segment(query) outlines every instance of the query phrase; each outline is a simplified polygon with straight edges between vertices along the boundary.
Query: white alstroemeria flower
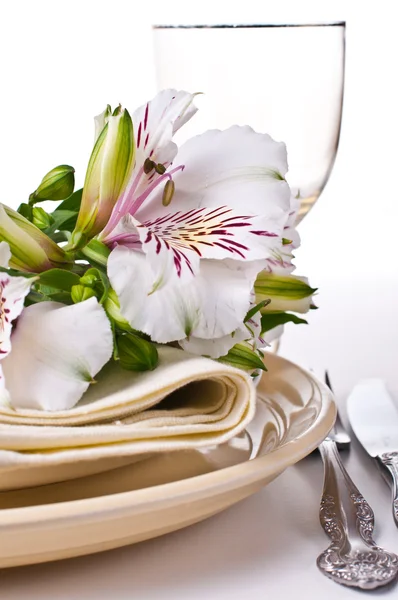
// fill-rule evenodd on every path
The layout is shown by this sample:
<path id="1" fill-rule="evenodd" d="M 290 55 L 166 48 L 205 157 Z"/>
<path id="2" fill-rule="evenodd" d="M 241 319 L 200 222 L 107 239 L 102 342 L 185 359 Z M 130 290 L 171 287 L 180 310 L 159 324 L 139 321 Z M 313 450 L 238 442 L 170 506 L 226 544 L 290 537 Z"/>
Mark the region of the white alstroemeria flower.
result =
<path id="1" fill-rule="evenodd" d="M 274 249 L 271 257 L 267 259 L 266 270 L 281 275 L 287 275 L 296 269 L 292 262 L 294 256 L 292 252 L 300 246 L 300 237 L 296 229 L 296 221 L 300 205 L 300 200 L 292 195 L 290 200 L 291 202 L 288 219 L 284 227 L 283 235 L 278 244 Z"/>
<path id="2" fill-rule="evenodd" d="M 42 302 L 24 308 L 24 300 L 35 278 L 14 277 L 6 272 L 0 272 L 0 361 L 0 381 L 1 397 L 15 408 L 27 408 L 53 411 L 69 409 L 76 404 L 88 387 L 97 373 L 108 361 L 112 355 L 113 341 L 110 324 L 104 311 L 95 298 L 70 306 L 55 302 Z M 3 241 L 0 245 L 0 266 L 7 268 L 11 253 L 8 245 Z"/>
<path id="3" fill-rule="evenodd" d="M 192 95 L 167 89 L 133 115 L 137 162 L 126 191 L 116 204 L 108 224 L 99 238 L 113 249 L 108 260 L 108 275 L 119 298 L 121 311 L 132 327 L 146 333 L 156 342 L 163 343 L 178 341 L 187 350 L 216 357 L 223 355 L 242 338 L 241 327 L 250 305 L 250 297 L 256 277 L 280 247 L 291 209 L 291 193 L 285 179 L 287 160 L 285 146 L 266 135 L 256 133 L 249 127 L 234 126 L 225 131 L 211 130 L 186 142 L 179 151 L 171 139 L 174 131 L 193 114 Z"/>

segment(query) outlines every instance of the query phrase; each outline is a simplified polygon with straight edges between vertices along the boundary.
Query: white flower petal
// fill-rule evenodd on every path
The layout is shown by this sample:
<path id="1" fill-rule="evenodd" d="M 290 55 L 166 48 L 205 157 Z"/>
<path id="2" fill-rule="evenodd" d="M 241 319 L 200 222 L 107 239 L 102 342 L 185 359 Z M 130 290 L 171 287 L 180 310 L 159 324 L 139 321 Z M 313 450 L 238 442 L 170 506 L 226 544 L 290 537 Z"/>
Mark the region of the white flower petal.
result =
<path id="1" fill-rule="evenodd" d="M 265 342 L 265 345 L 269 345 L 269 344 L 282 336 L 284 329 L 284 325 L 280 325 L 265 333 L 263 337 Z"/>
<path id="2" fill-rule="evenodd" d="M 35 278 L 15 277 L 3 271 L 0 275 L 0 360 L 6 357 L 11 350 L 11 339 L 12 323 L 21 313 L 23 309 L 25 297 L 29 292 L 32 284 Z"/>
<path id="3" fill-rule="evenodd" d="M 221 261 L 205 260 L 201 261 L 199 274 L 189 281 L 171 280 L 166 285 L 154 291 L 155 275 L 145 255 L 127 248 L 117 247 L 112 252 L 108 260 L 108 275 L 120 301 L 121 312 L 133 327 L 150 335 L 153 340 L 162 343 L 182 340 L 190 336 L 207 339 L 219 338 L 231 333 L 241 326 L 250 304 L 250 295 L 256 276 L 263 266 L 261 261 L 251 261 L 246 263 L 228 260 Z M 131 282 L 140 282 L 136 286 Z"/>
<path id="4" fill-rule="evenodd" d="M 134 129 L 136 133 L 137 143 L 137 154 L 142 152 L 142 156 L 137 156 L 137 163 L 141 166 L 145 158 L 150 156 L 154 161 L 159 162 L 159 152 L 169 144 L 174 133 L 196 113 L 197 109 L 192 103 L 195 95 L 184 91 L 177 91 L 173 89 L 167 89 L 160 92 L 150 101 L 136 110 L 133 114 Z M 173 161 L 175 154 L 168 157 L 169 162 Z"/>
<path id="5" fill-rule="evenodd" d="M 160 92 L 150 101 L 136 110 L 132 117 L 135 135 L 136 150 L 135 155 L 135 165 L 125 191 L 116 204 L 108 224 L 100 235 L 100 239 L 106 240 L 111 236 L 120 219 L 129 213 L 134 214 L 146 197 L 165 177 L 153 169 L 149 172 L 145 172 L 144 167 L 145 162 L 148 158 L 155 163 L 159 163 L 168 168 L 173 161 L 177 153 L 177 147 L 172 140 L 174 134 L 197 110 L 193 103 L 194 95 L 187 92 L 168 89 Z"/>
<path id="6" fill-rule="evenodd" d="M 10 396 L 8 391 L 6 388 L 5 379 L 2 368 L 0 363 L 0 406 L 5 406 L 9 407 L 10 405 Z"/>
<path id="7" fill-rule="evenodd" d="M 284 228 L 282 239 L 278 239 L 278 245 L 273 249 L 271 257 L 267 259 L 267 267 L 270 272 L 281 275 L 286 275 L 294 271 L 295 267 L 292 262 L 293 258 L 294 258 L 293 251 L 300 246 L 300 237 L 296 229 L 296 220 L 300 205 L 300 201 L 291 194 L 291 202 L 288 219 Z M 289 241 L 292 243 L 285 243 Z"/>
<path id="8" fill-rule="evenodd" d="M 54 302 L 42 302 L 25 308 L 20 318 L 12 339 L 13 346 L 12 351 L 2 362 L 7 389 L 14 407 L 41 409 L 52 411 L 68 409 L 76 404 L 96 374 L 108 361 L 112 355 L 113 339 L 110 324 L 103 309 L 94 297 L 84 302 L 69 306 Z"/>
<path id="9" fill-rule="evenodd" d="M 254 132 L 250 127 L 234 126 L 224 131 L 212 130 L 188 140 L 180 149 L 174 164 L 185 167 L 174 174 L 175 192 L 172 202 L 173 209 L 184 212 L 193 209 L 204 208 L 217 208 L 226 205 L 242 214 L 265 216 L 260 229 L 282 237 L 283 229 L 286 224 L 290 207 L 290 189 L 284 178 L 287 171 L 287 161 L 285 144 L 274 142 L 270 136 Z M 160 195 L 155 193 L 151 198 L 146 200 L 135 216 L 141 222 L 167 214 L 169 210 L 162 207 Z"/>
<path id="10" fill-rule="evenodd" d="M 192 336 L 188 339 L 182 340 L 178 343 L 185 351 L 204 356 L 208 356 L 215 359 L 227 354 L 234 345 L 247 339 L 248 337 L 248 331 L 244 325 L 231 334 L 230 334 L 213 339 L 205 339 Z"/>

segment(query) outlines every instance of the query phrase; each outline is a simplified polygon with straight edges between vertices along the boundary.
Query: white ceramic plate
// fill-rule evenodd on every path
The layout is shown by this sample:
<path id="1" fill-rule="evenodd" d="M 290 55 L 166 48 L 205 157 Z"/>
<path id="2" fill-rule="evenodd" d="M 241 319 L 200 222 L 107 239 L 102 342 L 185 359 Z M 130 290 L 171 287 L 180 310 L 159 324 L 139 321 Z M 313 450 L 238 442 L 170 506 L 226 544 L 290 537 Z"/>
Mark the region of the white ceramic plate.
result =
<path id="1" fill-rule="evenodd" d="M 258 388 L 258 406 L 255 419 L 249 426 L 247 435 L 224 447 L 198 451 L 176 452 L 152 456 L 140 462 L 75 480 L 23 490 L 0 493 L 0 568 L 61 559 L 107 550 L 158 536 L 200 521 L 228 507 L 258 490 L 313 450 L 325 438 L 335 419 L 335 408 L 330 391 L 310 373 L 277 356 L 267 355 L 268 372 L 263 376 Z"/>

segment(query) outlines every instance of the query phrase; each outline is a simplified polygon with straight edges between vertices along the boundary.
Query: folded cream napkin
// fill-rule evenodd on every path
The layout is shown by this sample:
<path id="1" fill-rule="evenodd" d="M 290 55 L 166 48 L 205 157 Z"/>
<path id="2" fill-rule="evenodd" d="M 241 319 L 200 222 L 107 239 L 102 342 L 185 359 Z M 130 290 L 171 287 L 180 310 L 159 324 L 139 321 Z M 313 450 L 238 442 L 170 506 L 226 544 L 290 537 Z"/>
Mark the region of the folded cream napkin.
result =
<path id="1" fill-rule="evenodd" d="M 243 430 L 255 413 L 255 389 L 250 377 L 242 371 L 205 358 L 192 355 L 176 348 L 159 347 L 159 367 L 152 372 L 134 373 L 121 370 L 116 364 L 111 364 L 99 374 L 96 384 L 91 386 L 76 407 L 64 412 L 48 412 L 0 407 L 0 469 L 18 465 L 70 462 L 76 460 L 93 460 L 105 457 L 139 455 L 153 452 L 206 446 L 225 442 Z"/>

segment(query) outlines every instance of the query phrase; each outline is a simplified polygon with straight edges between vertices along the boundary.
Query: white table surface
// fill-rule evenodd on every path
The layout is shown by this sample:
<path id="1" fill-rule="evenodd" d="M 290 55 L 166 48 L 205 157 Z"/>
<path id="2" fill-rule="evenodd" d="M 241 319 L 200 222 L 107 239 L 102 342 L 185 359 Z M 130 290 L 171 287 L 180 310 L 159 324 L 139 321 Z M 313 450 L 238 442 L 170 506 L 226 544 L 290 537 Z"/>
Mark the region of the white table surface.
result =
<path id="1" fill-rule="evenodd" d="M 329 543 L 317 520 L 323 474 L 320 456 L 312 455 L 287 471 L 260 492 L 228 510 L 199 524 L 158 539 L 100 554 L 61 562 L 0 571 L 0 597 L 6 600 L 98 600 L 102 599 L 177 600 L 257 600 L 276 597 L 280 599 L 300 598 L 329 600 L 358 598 L 358 592 L 335 584 L 319 573 L 315 565 L 315 558 Z M 319 299 L 322 309 L 311 313 L 311 327 L 290 327 L 284 337 L 280 353 L 319 371 L 325 366 L 329 368 L 343 416 L 345 396 L 358 378 L 373 375 L 384 377 L 396 395 L 398 384 L 396 353 L 393 341 L 397 339 L 395 308 L 392 298 L 397 296 L 398 287 L 391 281 L 384 296 L 384 307 L 364 328 L 361 311 L 369 312 L 365 293 L 361 310 L 348 293 L 344 302 L 344 322 L 338 317 L 339 301 L 332 281 L 320 281 L 323 291 Z M 376 513 L 376 538 L 379 544 L 398 553 L 398 531 L 394 526 L 391 514 L 389 489 L 368 457 L 355 441 L 345 460 L 351 474 Z M 392 599 L 398 594 L 398 588 L 373 591 L 374 596 L 389 594 Z"/>

